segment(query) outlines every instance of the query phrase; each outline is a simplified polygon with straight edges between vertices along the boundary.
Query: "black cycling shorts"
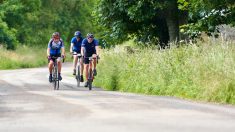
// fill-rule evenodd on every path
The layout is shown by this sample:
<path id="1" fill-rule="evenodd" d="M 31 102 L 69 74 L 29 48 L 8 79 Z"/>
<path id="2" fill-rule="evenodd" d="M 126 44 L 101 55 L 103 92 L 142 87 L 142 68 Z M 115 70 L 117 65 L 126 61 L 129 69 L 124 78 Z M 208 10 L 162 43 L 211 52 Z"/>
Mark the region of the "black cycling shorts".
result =
<path id="1" fill-rule="evenodd" d="M 55 58 L 53 60 L 53 56 L 54 57 L 58 57 L 56 58 L 61 57 L 61 54 L 58 54 L 54 55 L 50 54 L 51 59 L 49 60 L 52 60 L 54 63 L 55 59 Z"/>
<path id="2" fill-rule="evenodd" d="M 96 54 L 96 52 L 92 53 L 87 53 L 89 54 L 86 53 L 84 57 L 84 62 L 85 64 L 89 64 L 89 57 L 92 57 L 93 54 Z"/>

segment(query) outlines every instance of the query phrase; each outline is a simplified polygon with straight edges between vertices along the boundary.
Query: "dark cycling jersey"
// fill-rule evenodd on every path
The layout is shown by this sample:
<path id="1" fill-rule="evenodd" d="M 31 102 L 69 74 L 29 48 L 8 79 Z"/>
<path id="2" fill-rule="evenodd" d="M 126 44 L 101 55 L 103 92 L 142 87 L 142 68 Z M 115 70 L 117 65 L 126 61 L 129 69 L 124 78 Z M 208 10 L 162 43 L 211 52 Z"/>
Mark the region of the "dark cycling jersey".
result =
<path id="1" fill-rule="evenodd" d="M 73 46 L 73 51 L 79 53 L 81 53 L 81 47 L 83 39 L 84 38 L 80 38 L 80 39 L 78 42 L 77 39 L 78 38 L 74 37 L 71 39 L 71 43 L 75 44 Z"/>
<path id="2" fill-rule="evenodd" d="M 94 39 L 93 40 L 90 44 L 87 39 L 88 38 L 84 39 L 83 39 L 82 43 L 82 47 L 84 47 L 85 51 L 83 52 L 85 52 L 84 56 L 87 57 L 89 57 L 93 55 L 91 54 L 96 54 L 96 50 L 95 47 L 98 46 L 98 40 Z"/>

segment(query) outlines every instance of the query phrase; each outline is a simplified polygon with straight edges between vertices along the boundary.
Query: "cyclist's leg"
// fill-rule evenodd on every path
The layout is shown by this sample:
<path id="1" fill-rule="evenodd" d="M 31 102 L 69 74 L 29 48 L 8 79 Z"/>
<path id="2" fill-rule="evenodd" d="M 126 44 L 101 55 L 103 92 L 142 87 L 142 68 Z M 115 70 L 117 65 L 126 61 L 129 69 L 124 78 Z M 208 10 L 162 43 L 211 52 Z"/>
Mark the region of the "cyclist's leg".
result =
<path id="1" fill-rule="evenodd" d="M 94 64 L 93 71 L 95 77 L 97 74 L 96 66 L 97 62 L 96 58 L 97 60 L 96 55 L 97 54 L 93 54 L 94 57 L 93 62 L 93 66 Z"/>
<path id="2" fill-rule="evenodd" d="M 93 54 L 93 56 L 95 56 L 93 60 L 94 69 L 96 69 L 96 61 L 97 63 L 96 58 L 96 54 Z"/>
<path id="3" fill-rule="evenodd" d="M 84 61 L 85 75 L 86 80 L 85 85 L 86 88 L 88 84 L 88 82 L 87 84 L 88 80 L 88 75 L 89 63 L 89 59 L 90 58 L 86 57 L 85 56 Z"/>
<path id="4" fill-rule="evenodd" d="M 61 73 L 62 65 L 61 61 L 61 57 L 59 57 L 57 58 L 58 72 L 58 76 L 59 80 L 62 80 Z"/>
<path id="5" fill-rule="evenodd" d="M 87 58 L 85 58 L 85 65 L 84 66 L 85 66 L 85 76 L 86 76 L 86 80 L 88 80 L 88 68 L 89 68 L 89 60 Z M 88 61 L 87 60 L 88 60 Z M 86 63 L 87 62 L 87 63 Z"/>
<path id="6" fill-rule="evenodd" d="M 80 79 L 82 83 L 83 81 L 83 75 L 84 67 L 83 58 L 80 58 L 80 63 L 79 61 L 80 65 Z"/>
<path id="7" fill-rule="evenodd" d="M 78 59 L 77 55 L 73 55 L 73 75 L 76 75 L 76 69 L 78 61 Z"/>
<path id="8" fill-rule="evenodd" d="M 53 63 L 54 63 L 52 59 L 50 60 L 49 61 L 48 67 L 49 69 L 49 82 L 52 82 L 52 75 Z"/>
<path id="9" fill-rule="evenodd" d="M 51 59 L 48 64 L 49 72 L 51 74 L 52 74 L 53 64 L 53 60 Z"/>

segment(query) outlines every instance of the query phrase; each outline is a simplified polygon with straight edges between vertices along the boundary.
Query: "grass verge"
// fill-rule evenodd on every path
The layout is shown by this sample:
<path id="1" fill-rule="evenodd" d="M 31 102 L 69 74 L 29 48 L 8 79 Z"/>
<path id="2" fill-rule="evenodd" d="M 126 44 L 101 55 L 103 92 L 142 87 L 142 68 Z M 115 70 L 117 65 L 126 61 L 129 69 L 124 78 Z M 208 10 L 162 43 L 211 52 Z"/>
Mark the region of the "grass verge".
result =
<path id="1" fill-rule="evenodd" d="M 129 53 L 121 46 L 108 50 L 103 50 L 100 63 L 98 65 L 98 75 L 95 80 L 94 85 L 110 90 L 115 90 L 127 92 L 141 93 L 145 94 L 156 95 L 173 96 L 211 102 L 225 103 L 230 104 L 235 104 L 235 43 L 222 42 L 218 40 L 212 42 L 212 40 L 206 43 L 199 42 L 192 45 L 188 44 L 178 47 L 172 46 L 168 49 L 161 50 L 145 47 L 147 48 L 138 48 Z"/>

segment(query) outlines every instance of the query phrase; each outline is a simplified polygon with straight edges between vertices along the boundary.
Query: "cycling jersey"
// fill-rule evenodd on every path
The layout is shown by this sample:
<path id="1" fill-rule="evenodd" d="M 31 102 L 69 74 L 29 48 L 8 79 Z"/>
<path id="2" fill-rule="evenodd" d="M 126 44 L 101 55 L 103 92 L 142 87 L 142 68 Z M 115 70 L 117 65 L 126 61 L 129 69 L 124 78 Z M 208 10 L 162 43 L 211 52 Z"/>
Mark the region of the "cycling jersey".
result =
<path id="1" fill-rule="evenodd" d="M 79 53 L 81 53 L 81 47 L 83 39 L 84 38 L 80 38 L 79 42 L 76 37 L 74 37 L 71 39 L 71 43 L 75 44 L 73 46 L 73 51 Z"/>
<path id="2" fill-rule="evenodd" d="M 64 46 L 64 43 L 62 39 L 61 39 L 56 43 L 57 42 L 53 41 L 53 39 L 51 39 L 48 44 L 48 48 L 50 49 L 50 55 L 53 56 L 57 56 L 61 54 L 61 48 L 65 47 Z"/>
<path id="3" fill-rule="evenodd" d="M 90 44 L 87 39 L 88 38 L 84 39 L 83 39 L 82 43 L 82 47 L 84 47 L 85 51 L 83 52 L 85 52 L 84 56 L 87 57 L 89 57 L 93 55 L 91 54 L 96 54 L 96 50 L 95 47 L 98 46 L 98 40 L 94 39 L 93 40 Z"/>

